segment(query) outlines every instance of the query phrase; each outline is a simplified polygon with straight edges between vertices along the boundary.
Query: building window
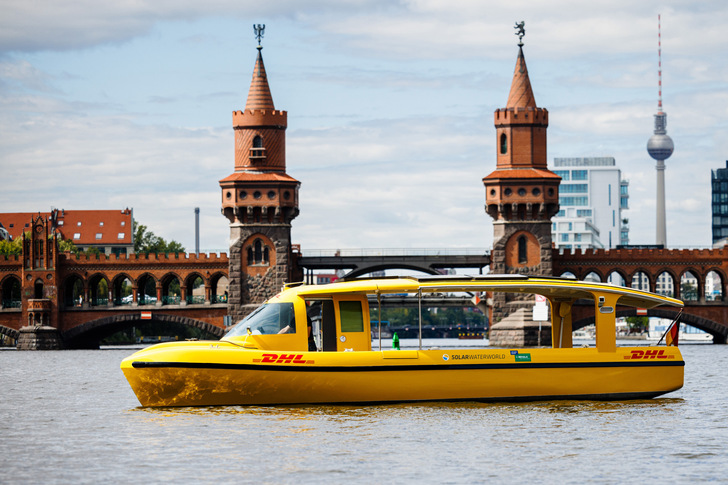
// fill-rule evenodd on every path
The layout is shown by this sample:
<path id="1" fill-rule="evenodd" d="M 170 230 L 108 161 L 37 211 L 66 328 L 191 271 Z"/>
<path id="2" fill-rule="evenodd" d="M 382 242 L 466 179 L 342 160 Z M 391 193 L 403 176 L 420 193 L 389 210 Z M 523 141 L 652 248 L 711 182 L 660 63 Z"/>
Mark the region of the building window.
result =
<path id="1" fill-rule="evenodd" d="M 62 220 L 60 221 L 58 221 L 58 226 L 62 226 L 64 225 L 64 221 Z M 12 225 L 11 226 L 12 228 Z"/>
<path id="2" fill-rule="evenodd" d="M 502 133 L 500 139 L 500 153 L 502 154 L 506 154 L 507 152 L 507 137 L 505 133 Z"/>
<path id="3" fill-rule="evenodd" d="M 103 227 L 104 226 L 104 222 L 102 220 L 99 224 L 100 227 Z"/>
<path id="4" fill-rule="evenodd" d="M 569 241 L 569 234 L 567 233 L 562 233 L 560 236 L 560 238 L 561 242 L 565 242 Z"/>
<path id="5" fill-rule="evenodd" d="M 588 206 L 588 197 L 559 197 L 559 201 L 560 205 L 565 206 Z"/>
<path id="6" fill-rule="evenodd" d="M 560 186 L 560 193 L 588 193 L 588 184 L 564 184 Z"/>
<path id="7" fill-rule="evenodd" d="M 570 172 L 567 170 L 555 170 L 554 173 L 562 178 L 562 181 L 569 181 L 570 179 Z"/>
<path id="8" fill-rule="evenodd" d="M 74 233 L 73 238 L 75 240 L 76 240 L 80 239 L 81 235 L 80 233 Z"/>
<path id="9" fill-rule="evenodd" d="M 121 226 L 125 226 L 125 221 L 122 221 L 121 224 Z"/>
<path id="10" fill-rule="evenodd" d="M 572 180 L 588 180 L 588 171 L 586 170 L 572 170 L 571 172 Z"/>
<path id="11" fill-rule="evenodd" d="M 117 234 L 119 235 L 117 236 L 119 240 L 121 240 L 125 238 L 125 233 L 122 232 Z"/>
<path id="12" fill-rule="evenodd" d="M 80 220 L 78 223 L 77 221 L 77 225 L 79 228 L 82 224 L 82 223 Z"/>
<path id="13" fill-rule="evenodd" d="M 95 238 L 97 240 L 101 240 L 102 238 L 102 233 L 96 233 Z"/>
<path id="14" fill-rule="evenodd" d="M 519 264 L 523 264 L 527 263 L 527 241 L 525 236 L 521 235 L 518 239 L 518 258 Z"/>
<path id="15" fill-rule="evenodd" d="M 256 239 L 253 245 L 249 246 L 247 250 L 247 257 L 248 265 L 269 265 L 269 248 L 263 243 L 261 239 Z"/>
<path id="16" fill-rule="evenodd" d="M 250 151 L 250 159 L 265 159 L 265 149 L 263 146 L 262 136 L 256 135 L 253 140 L 252 148 L 251 146 Z"/>

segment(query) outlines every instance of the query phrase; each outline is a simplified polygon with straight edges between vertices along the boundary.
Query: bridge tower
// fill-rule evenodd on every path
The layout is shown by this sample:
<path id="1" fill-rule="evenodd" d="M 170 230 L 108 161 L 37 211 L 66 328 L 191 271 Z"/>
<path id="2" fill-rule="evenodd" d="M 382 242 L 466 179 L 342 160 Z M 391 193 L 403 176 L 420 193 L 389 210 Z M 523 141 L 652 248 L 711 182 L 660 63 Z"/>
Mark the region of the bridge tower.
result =
<path id="1" fill-rule="evenodd" d="M 485 209 L 494 221 L 494 240 L 491 255 L 491 273 L 512 274 L 552 275 L 552 254 L 551 219 L 558 211 L 560 177 L 547 169 L 547 141 L 548 113 L 546 109 L 537 107 L 530 81 L 523 51 L 523 23 L 516 25 L 519 37 L 519 49 L 514 74 L 506 107 L 495 111 L 497 164 L 495 171 L 483 178 L 486 195 Z M 510 313 L 504 294 L 494 296 L 494 322 Z"/>
<path id="2" fill-rule="evenodd" d="M 283 284 L 292 280 L 291 222 L 298 214 L 298 193 L 300 182 L 286 174 L 285 145 L 285 131 L 287 127 L 287 112 L 275 109 L 263 61 L 260 41 L 264 27 L 259 25 L 255 29 L 258 40 L 258 51 L 245 109 L 233 112 L 233 126 L 235 137 L 235 168 L 233 173 L 219 182 L 222 190 L 222 213 L 230 221 L 229 279 L 228 312 L 234 321 L 244 317 L 260 303 L 279 292 Z"/>
<path id="3" fill-rule="evenodd" d="M 58 294 L 57 290 L 58 246 L 56 235 L 49 232 L 50 224 L 39 213 L 38 217 L 33 217 L 29 237 L 24 232 L 22 243 L 21 313 L 24 326 L 20 328 L 17 346 L 18 350 L 51 350 L 63 348 L 58 328 Z"/>

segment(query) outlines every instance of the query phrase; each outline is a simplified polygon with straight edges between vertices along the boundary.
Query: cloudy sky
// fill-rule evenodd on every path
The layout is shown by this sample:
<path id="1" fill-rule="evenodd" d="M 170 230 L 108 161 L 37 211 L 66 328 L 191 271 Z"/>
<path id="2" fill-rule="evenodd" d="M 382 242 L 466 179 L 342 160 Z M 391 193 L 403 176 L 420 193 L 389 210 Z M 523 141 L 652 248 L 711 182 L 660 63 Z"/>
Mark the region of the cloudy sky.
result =
<path id="1" fill-rule="evenodd" d="M 287 172 L 302 182 L 299 217 L 293 221 L 293 239 L 305 250 L 363 248 L 454 248 L 491 249 L 493 224 L 484 211 L 483 177 L 495 169 L 494 111 L 506 104 L 517 53 L 514 21 L 526 21 L 525 54 L 537 104 L 549 110 L 548 157 L 613 156 L 630 184 L 630 243 L 655 243 L 655 163 L 645 152 L 657 105 L 657 14 L 662 13 L 663 99 L 675 152 L 667 162 L 666 181 L 668 246 L 703 247 L 711 243 L 710 170 L 724 167 L 728 154 L 728 1 L 593 1 L 373 0 L 209 0 L 205 2 L 186 0 L 1 0 L 0 11 L 0 212 L 47 211 L 52 207 L 70 209 L 134 209 L 135 219 L 166 239 L 174 239 L 194 250 L 194 206 L 201 209 L 201 249 L 227 250 L 228 222 L 220 213 L 220 180 L 234 171 L 232 111 L 244 108 L 256 54 L 253 23 L 266 24 L 263 54 L 276 108 L 288 111 Z"/>

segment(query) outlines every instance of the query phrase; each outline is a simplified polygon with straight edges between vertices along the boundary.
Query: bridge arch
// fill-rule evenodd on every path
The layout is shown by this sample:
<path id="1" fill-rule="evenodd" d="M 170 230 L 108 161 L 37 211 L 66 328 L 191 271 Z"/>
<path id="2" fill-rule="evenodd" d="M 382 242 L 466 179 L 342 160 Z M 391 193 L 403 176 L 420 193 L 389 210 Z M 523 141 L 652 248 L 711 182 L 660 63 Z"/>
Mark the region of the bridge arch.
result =
<path id="1" fill-rule="evenodd" d="M 223 303 L 227 302 L 227 289 L 223 290 L 223 294 L 221 294 L 218 287 L 224 278 L 225 279 L 225 283 L 229 283 L 228 275 L 221 271 L 219 271 L 212 274 L 209 278 L 210 295 L 210 299 L 211 303 Z"/>
<path id="2" fill-rule="evenodd" d="M 86 282 L 82 276 L 78 273 L 74 272 L 67 275 L 61 283 L 61 294 L 60 299 L 65 307 L 70 308 L 81 304 L 80 299 L 85 295 L 86 287 Z"/>
<path id="3" fill-rule="evenodd" d="M 187 275 L 183 283 L 183 293 L 186 303 L 193 304 L 199 304 L 204 303 L 205 299 L 204 291 L 205 289 L 205 279 L 202 273 L 196 271 Z M 195 295 L 194 290 L 200 287 L 202 286 L 203 295 Z"/>
<path id="4" fill-rule="evenodd" d="M 159 322 L 180 324 L 199 329 L 213 335 L 219 339 L 225 334 L 225 329 L 202 321 L 179 315 L 153 314 L 150 320 L 141 320 L 141 313 L 135 312 L 108 316 L 90 321 L 62 333 L 62 338 L 67 348 L 97 348 L 100 340 L 121 330 L 142 322 Z"/>
<path id="5" fill-rule="evenodd" d="M 704 285 L 701 281 L 701 273 L 697 271 L 692 267 L 686 267 L 680 275 L 679 280 L 679 285 L 676 291 L 677 297 L 685 301 L 698 301 L 704 287 Z"/>
<path id="6" fill-rule="evenodd" d="M 657 274 L 655 280 L 655 293 L 666 296 L 675 297 L 676 293 L 675 292 L 677 285 L 678 278 L 675 272 L 668 268 L 661 268 Z"/>
<path id="7" fill-rule="evenodd" d="M 136 279 L 137 297 L 136 299 L 139 305 L 154 304 L 158 299 L 159 295 L 157 289 L 161 294 L 161 288 L 158 281 L 152 273 L 145 272 Z"/>
<path id="8" fill-rule="evenodd" d="M 21 301 L 21 279 L 13 275 L 8 275 L 0 280 L 0 308 L 19 308 Z"/>
<path id="9" fill-rule="evenodd" d="M 724 272 L 718 268 L 714 267 L 710 267 L 705 276 L 705 290 L 703 295 L 706 301 L 725 301 L 725 284 L 726 280 Z M 709 285 L 710 287 L 710 294 L 709 291 Z"/>
<path id="10" fill-rule="evenodd" d="M 586 270 L 586 273 L 582 280 L 586 281 L 603 282 L 604 280 L 604 275 L 603 275 L 595 268 L 590 268 Z"/>
<path id="11" fill-rule="evenodd" d="M 109 279 L 104 273 L 96 272 L 88 278 L 89 306 L 96 306 L 108 304 L 110 289 Z M 106 289 L 104 293 L 104 285 Z"/>
<path id="12" fill-rule="evenodd" d="M 123 299 L 128 296 L 124 294 L 125 282 L 127 283 L 130 291 L 129 295 L 131 295 L 133 300 L 133 294 L 134 282 L 130 275 L 124 272 L 123 272 L 116 275 L 113 279 L 110 287 L 111 297 L 115 305 L 131 304 L 131 298 Z"/>
<path id="13" fill-rule="evenodd" d="M 179 304 L 181 300 L 181 288 L 183 279 L 175 272 L 169 272 L 160 277 L 161 291 L 161 295 L 163 304 Z"/>
<path id="14" fill-rule="evenodd" d="M 615 269 L 608 273 L 606 281 L 609 283 L 621 286 L 626 286 L 627 279 L 625 273 L 619 269 Z"/>
<path id="15" fill-rule="evenodd" d="M 431 275 L 439 275 L 441 273 L 432 268 L 423 266 L 403 264 L 401 263 L 392 263 L 388 264 L 376 264 L 355 269 L 344 275 L 345 278 L 352 278 L 379 271 L 383 271 L 389 269 L 397 269 L 421 272 Z"/>
<path id="16" fill-rule="evenodd" d="M 629 287 L 633 288 L 647 291 L 651 291 L 655 286 L 654 281 L 654 277 L 651 277 L 650 273 L 645 268 L 639 267 L 628 276 Z"/>

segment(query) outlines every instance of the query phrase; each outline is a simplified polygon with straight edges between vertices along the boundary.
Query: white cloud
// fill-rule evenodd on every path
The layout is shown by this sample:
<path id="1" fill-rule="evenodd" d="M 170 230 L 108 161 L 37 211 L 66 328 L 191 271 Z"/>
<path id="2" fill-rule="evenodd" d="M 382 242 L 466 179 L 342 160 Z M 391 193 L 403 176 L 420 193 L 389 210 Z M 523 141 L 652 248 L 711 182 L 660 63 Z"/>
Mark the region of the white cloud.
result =
<path id="1" fill-rule="evenodd" d="M 513 21 L 526 20 L 526 56 L 537 101 L 550 112 L 549 160 L 556 156 L 614 156 L 630 184 L 630 224 L 633 243 L 654 241 L 654 164 L 645 151 L 656 103 L 656 15 L 661 7 L 657 2 L 605 1 L 489 4 L 476 0 L 348 1 L 212 2 L 164 1 L 59 3 L 48 1 L 5 4 L 0 24 L 0 152 L 4 189 L 0 195 L 2 211 L 134 207 L 136 218 L 165 239 L 176 239 L 192 251 L 194 206 L 202 207 L 202 248 L 223 249 L 228 239 L 227 221 L 220 215 L 219 180 L 233 171 L 233 136 L 228 114 L 244 104 L 254 59 L 251 22 L 267 22 L 266 67 L 278 108 L 289 111 L 288 172 L 301 181 L 301 214 L 293 223 L 293 238 L 307 249 L 361 247 L 490 247 L 493 224 L 484 212 L 482 178 L 496 167 L 492 111 L 506 102 L 516 54 Z M 722 166 L 728 147 L 725 133 L 728 116 L 728 69 L 722 61 L 728 42 L 721 30 L 728 18 L 725 2 L 684 2 L 662 9 L 665 103 L 676 151 L 667 164 L 668 243 L 683 246 L 708 245 L 710 240 L 709 171 Z M 154 49 L 144 60 L 134 56 Z"/>

